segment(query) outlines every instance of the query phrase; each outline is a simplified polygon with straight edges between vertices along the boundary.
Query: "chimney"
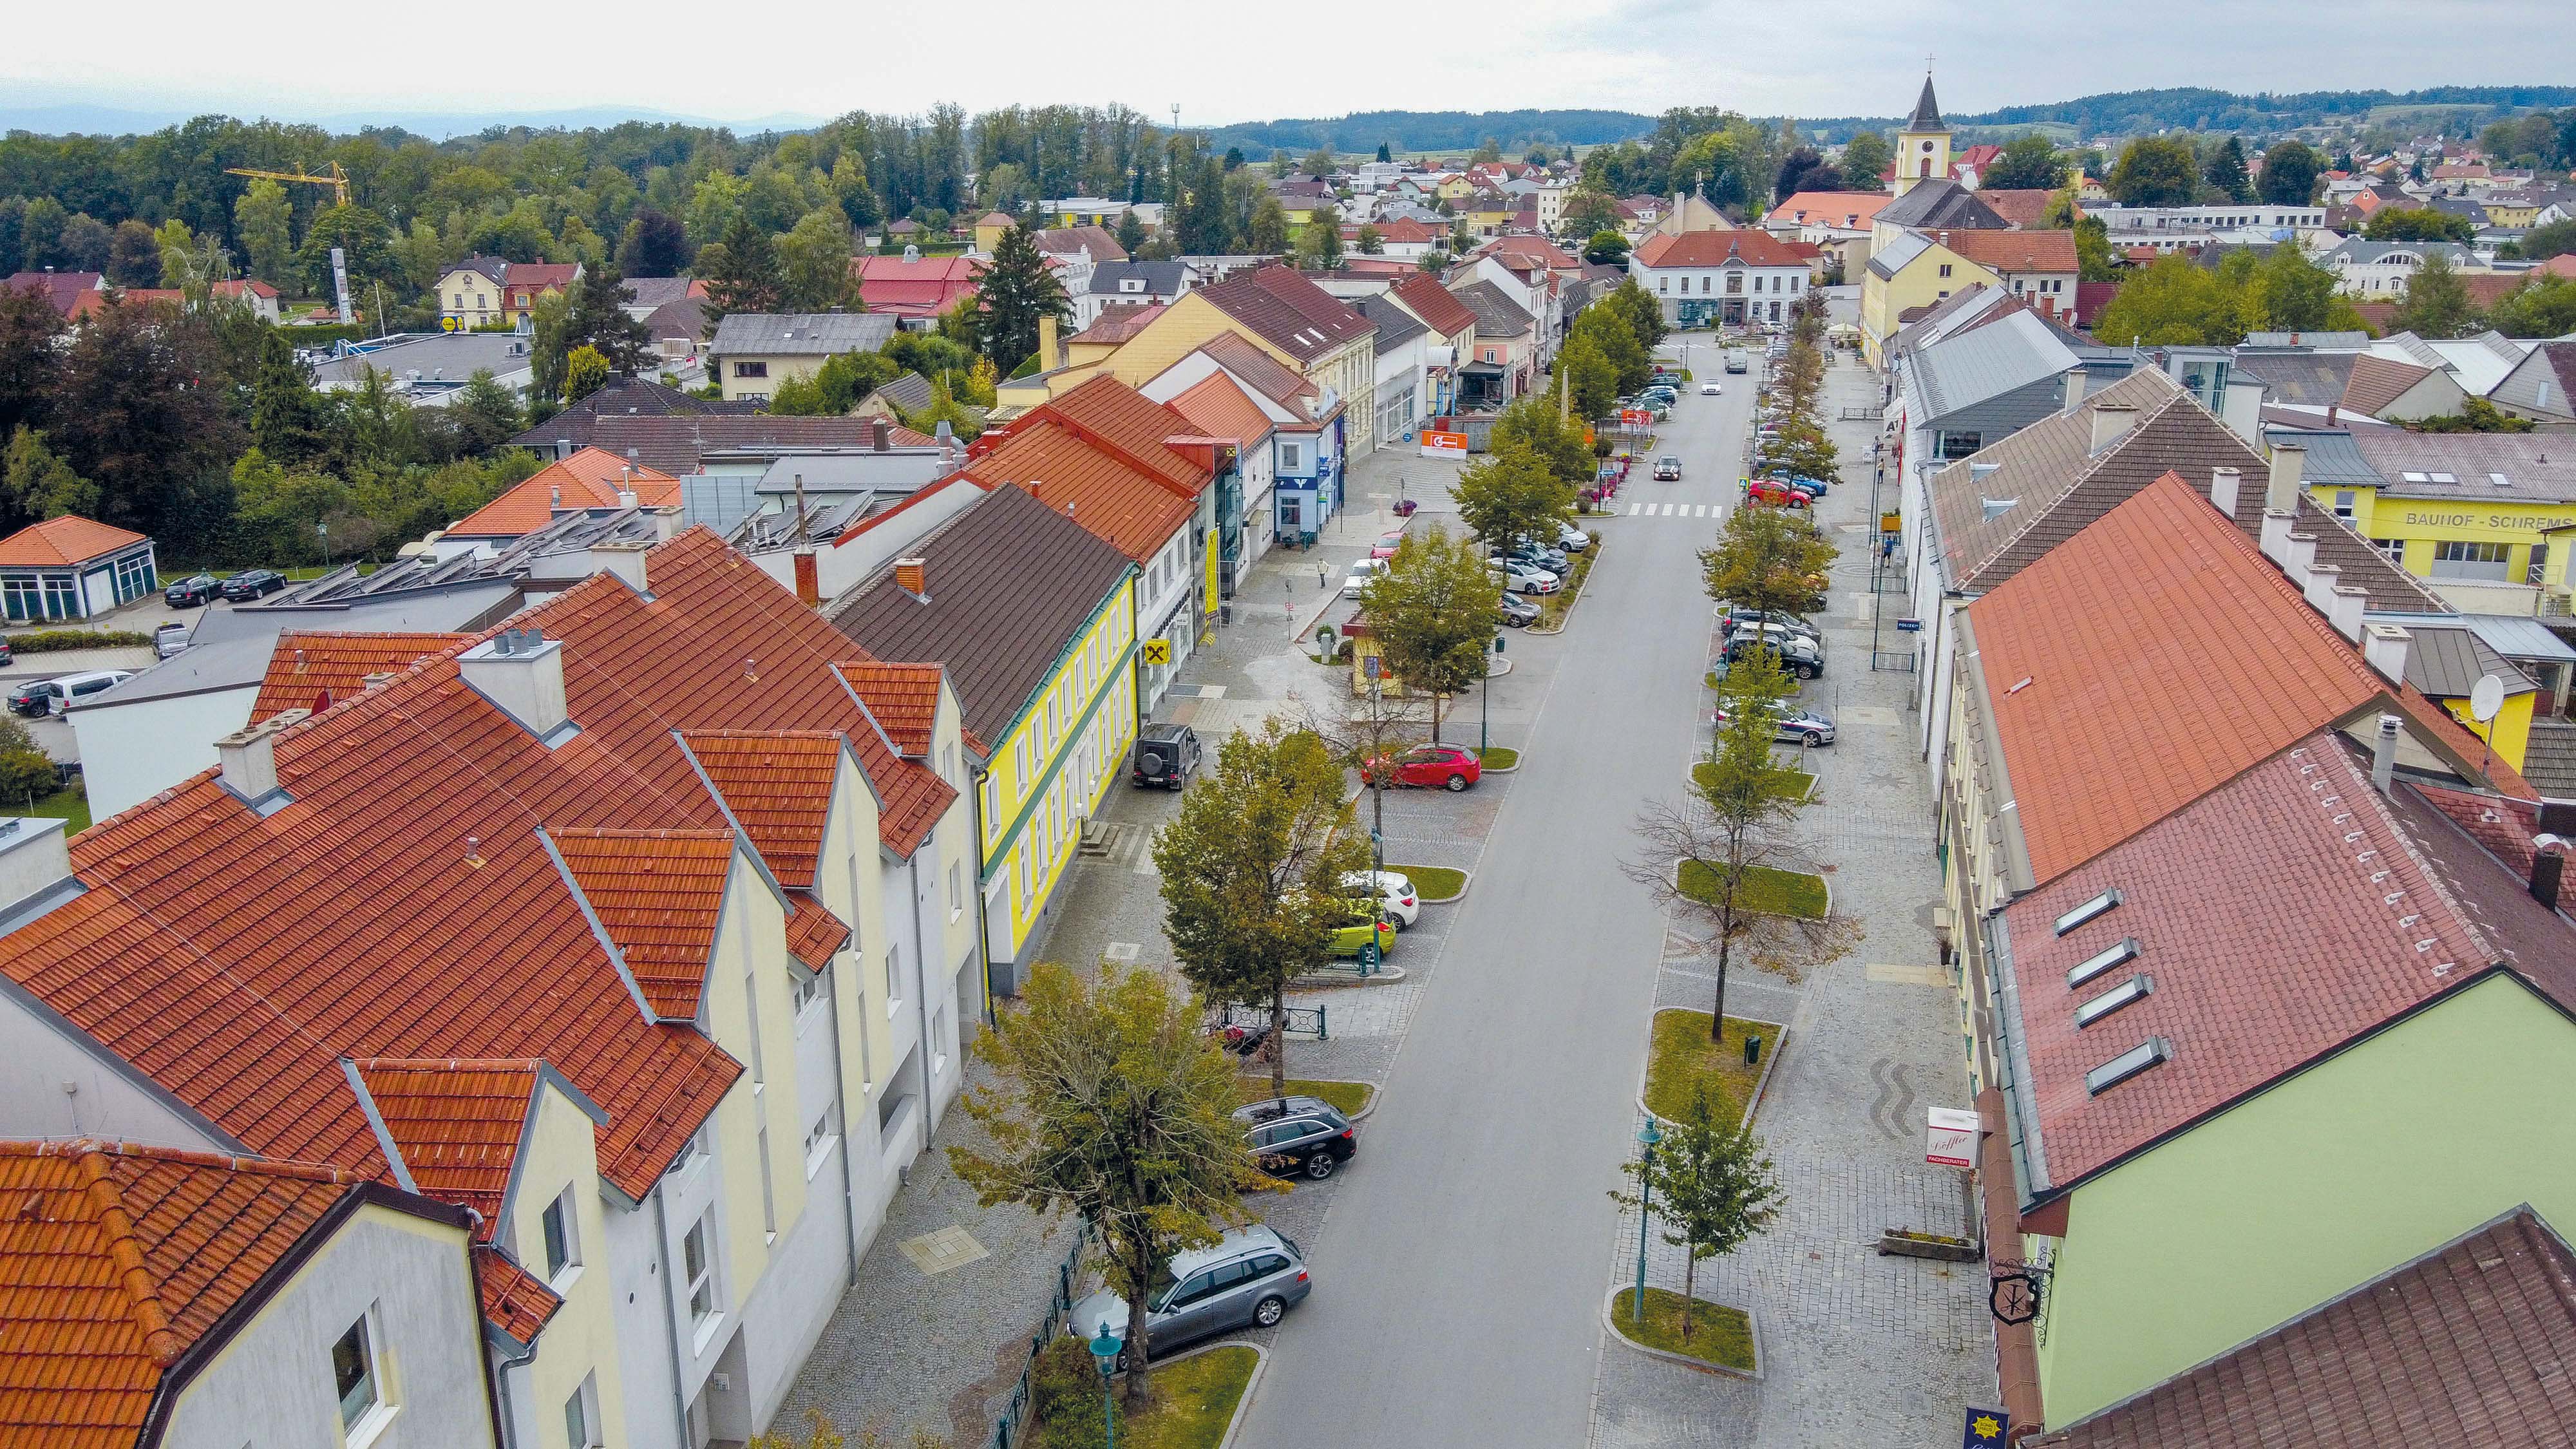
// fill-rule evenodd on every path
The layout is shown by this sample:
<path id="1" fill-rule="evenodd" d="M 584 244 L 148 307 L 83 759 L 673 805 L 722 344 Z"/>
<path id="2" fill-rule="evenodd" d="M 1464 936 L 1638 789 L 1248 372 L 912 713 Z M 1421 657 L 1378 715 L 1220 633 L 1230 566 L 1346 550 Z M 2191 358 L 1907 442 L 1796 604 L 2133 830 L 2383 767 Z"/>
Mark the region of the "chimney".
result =
<path id="1" fill-rule="evenodd" d="M 2533 843 L 2534 851 L 2529 887 L 2530 893 L 2534 899 L 2553 912 L 2557 909 L 2564 858 L 2569 848 L 2568 840 L 2552 833 L 2545 833 L 2536 837 Z"/>
<path id="2" fill-rule="evenodd" d="M 1051 314 L 1044 314 L 1039 319 L 1038 354 L 1040 371 L 1053 371 L 1058 365 L 1058 343 L 1056 318 Z"/>
<path id="3" fill-rule="evenodd" d="M 2277 564 L 2283 563 L 2286 557 L 2289 536 L 2293 523 L 2293 515 L 2286 511 L 2267 508 L 2262 521 L 2259 541 L 2260 551 Z"/>
<path id="4" fill-rule="evenodd" d="M 2271 467 L 2267 484 L 2266 507 L 2295 513 L 2303 474 L 2305 446 L 2293 443 L 2280 443 L 2273 446 L 2270 458 Z"/>
<path id="5" fill-rule="evenodd" d="M 586 551 L 586 572 L 613 574 L 622 580 L 638 595 L 647 595 L 647 556 L 652 544 L 642 540 L 610 539 L 592 543 Z"/>
<path id="6" fill-rule="evenodd" d="M 882 453 L 890 450 L 890 423 L 881 417 L 872 420 L 870 430 L 871 450 Z"/>
<path id="7" fill-rule="evenodd" d="M 2209 490 L 2212 503 L 2223 514 L 2232 519 L 2235 515 L 2241 487 L 2241 470 L 2233 467 L 2215 467 L 2213 471 Z"/>
<path id="8" fill-rule="evenodd" d="M 2332 590 L 2333 596 L 2327 612 L 2330 623 L 2350 641 L 2358 644 L 2362 638 L 2369 598 L 2367 590 L 2351 585 L 2339 585 Z"/>
<path id="9" fill-rule="evenodd" d="M 899 558 L 894 563 L 894 580 L 897 587 L 922 600 L 927 601 L 926 582 L 926 560 L 918 555 Z"/>
<path id="10" fill-rule="evenodd" d="M 559 511 L 562 507 L 562 496 L 560 484 L 550 485 L 549 493 L 550 501 L 550 509 Z"/>
<path id="11" fill-rule="evenodd" d="M 636 507 L 638 502 L 637 494 L 630 488 L 623 488 L 617 494 L 618 507 L 622 509 L 631 509 Z"/>
<path id="12" fill-rule="evenodd" d="M 2284 572 L 2292 581 L 2304 587 L 2315 566 L 2317 539 L 2314 534 L 2293 532 L 2287 536 L 2285 554 L 2280 562 Z"/>
<path id="13" fill-rule="evenodd" d="M 2070 414 L 2077 410 L 2085 397 L 2089 378 L 2085 370 L 2081 366 L 2068 370 L 2062 380 L 2062 412 Z"/>
<path id="14" fill-rule="evenodd" d="M 2135 423 L 2137 411 L 2134 407 L 2122 405 L 2098 405 L 2092 410 L 2090 452 L 2098 453 L 2125 435 Z"/>
<path id="15" fill-rule="evenodd" d="M 2373 621 L 2364 626 L 2363 649 L 2365 661 L 2393 685 L 2404 684 L 2411 639 L 2411 633 L 2399 625 Z"/>
<path id="16" fill-rule="evenodd" d="M 2340 567 L 2331 564 L 2313 565 L 2301 581 L 2306 602 L 2320 613 L 2332 619 L 2335 591 L 2340 585 Z"/>
<path id="17" fill-rule="evenodd" d="M 1938 243 L 1946 248 L 1950 242 L 1950 232 L 1947 230 L 1942 230 L 1937 233 Z"/>
<path id="18" fill-rule="evenodd" d="M 821 601 L 817 558 L 809 546 L 798 550 L 793 556 L 793 568 L 796 594 L 800 604 L 812 609 L 819 609 Z"/>
<path id="19" fill-rule="evenodd" d="M 68 851 L 68 825 L 63 819 L 31 818 L 0 819 L 0 911 L 20 925 L 81 891 L 72 871 Z"/>
<path id="20" fill-rule="evenodd" d="M 2371 776 L 2374 787 L 2384 794 L 2391 791 L 2400 723 L 2399 717 L 2392 714 L 2380 714 L 2377 719 Z"/>
<path id="21" fill-rule="evenodd" d="M 654 530 L 657 542 L 665 542 L 677 536 L 683 526 L 681 505 L 670 505 L 653 510 Z"/>
<path id="22" fill-rule="evenodd" d="M 215 740 L 219 763 L 219 781 L 226 790 L 264 816 L 285 804 L 280 787 L 274 757 L 274 740 L 292 725 L 302 722 L 311 712 L 294 708 Z"/>
<path id="23" fill-rule="evenodd" d="M 465 683 L 551 749 L 578 732 L 569 719 L 561 641 L 545 640 L 539 630 L 510 628 L 458 655 L 459 672 Z"/>

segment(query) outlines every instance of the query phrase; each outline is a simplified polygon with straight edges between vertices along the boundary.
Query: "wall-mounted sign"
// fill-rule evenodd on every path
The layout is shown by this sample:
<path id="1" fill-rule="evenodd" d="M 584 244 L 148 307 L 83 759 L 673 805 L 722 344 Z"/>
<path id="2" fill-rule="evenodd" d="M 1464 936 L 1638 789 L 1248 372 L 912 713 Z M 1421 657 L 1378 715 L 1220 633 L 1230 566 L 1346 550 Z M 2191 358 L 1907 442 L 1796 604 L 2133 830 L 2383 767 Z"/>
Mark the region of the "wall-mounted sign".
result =
<path id="1" fill-rule="evenodd" d="M 1449 457 L 1464 458 L 1468 452 L 1468 438 L 1465 433 L 1444 431 L 1425 428 L 1419 435 L 1420 453 L 1427 457 Z"/>
<path id="2" fill-rule="evenodd" d="M 1975 1112 L 1933 1107 L 1928 1109 L 1929 1125 L 1926 1161 L 1932 1165 L 1966 1169 L 1974 1166 L 1980 1119 Z"/>

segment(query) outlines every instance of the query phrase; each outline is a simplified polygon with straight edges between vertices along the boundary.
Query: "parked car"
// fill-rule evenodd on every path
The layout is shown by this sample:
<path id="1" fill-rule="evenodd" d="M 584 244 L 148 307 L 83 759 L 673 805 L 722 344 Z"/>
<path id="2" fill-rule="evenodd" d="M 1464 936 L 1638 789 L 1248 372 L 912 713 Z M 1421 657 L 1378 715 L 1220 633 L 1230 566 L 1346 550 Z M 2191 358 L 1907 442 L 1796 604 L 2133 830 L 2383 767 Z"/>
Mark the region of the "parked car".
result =
<path id="1" fill-rule="evenodd" d="M 1556 575 L 1561 579 L 1570 569 L 1570 561 L 1563 552 L 1552 547 L 1544 547 L 1524 542 L 1490 553 L 1489 558 L 1498 560 L 1507 558 Z"/>
<path id="2" fill-rule="evenodd" d="M 1141 727 L 1131 757 L 1131 780 L 1136 787 L 1157 786 L 1175 791 L 1181 790 L 1201 760 L 1201 744 L 1193 729 L 1183 725 L 1148 723 Z"/>
<path id="3" fill-rule="evenodd" d="M 1488 567 L 1499 575 L 1505 589 L 1516 592 L 1545 595 L 1557 592 L 1562 585 L 1554 573 L 1514 559 L 1489 559 Z"/>
<path id="4" fill-rule="evenodd" d="M 132 671 L 102 670 L 66 675 L 47 682 L 46 687 L 45 712 L 58 716 L 65 714 L 69 707 L 119 684 L 132 677 Z"/>
<path id="5" fill-rule="evenodd" d="M 221 596 L 228 601 L 247 602 L 284 589 L 287 582 L 282 574 L 270 569 L 254 569 L 241 572 L 224 579 L 220 586 Z"/>
<path id="6" fill-rule="evenodd" d="M 1833 744 L 1836 736 L 1835 726 L 1830 718 L 1790 702 L 1782 701 L 1769 706 L 1774 718 L 1776 739 L 1786 742 L 1800 742 L 1812 747 Z M 1716 712 L 1716 721 L 1722 725 L 1730 721 L 1729 714 L 1722 705 Z"/>
<path id="7" fill-rule="evenodd" d="M 1373 544 L 1370 555 L 1372 559 L 1386 560 L 1392 558 L 1406 536 L 1400 531 L 1383 534 Z"/>
<path id="8" fill-rule="evenodd" d="M 6 697 L 6 705 L 12 713 L 30 717 L 43 716 L 51 710 L 51 681 L 32 680 L 19 683 L 12 687 Z"/>
<path id="9" fill-rule="evenodd" d="M 1581 552 L 1590 548 L 1592 540 L 1589 533 L 1569 522 L 1560 521 L 1557 527 L 1556 547 L 1569 553 Z"/>
<path id="10" fill-rule="evenodd" d="M 1422 744 L 1390 757 L 1375 757 L 1365 762 L 1361 771 L 1364 782 L 1441 788 L 1459 792 L 1477 783 L 1481 777 L 1481 762 L 1473 752 L 1447 744 Z"/>
<path id="11" fill-rule="evenodd" d="M 1515 628 L 1526 627 L 1536 622 L 1543 614 L 1541 607 L 1516 594 L 1505 590 L 1498 598 L 1497 615 L 1500 623 Z"/>
<path id="12" fill-rule="evenodd" d="M 1776 480 L 1760 479 L 1747 481 L 1744 497 L 1747 504 L 1804 509 L 1810 506 L 1813 500 L 1807 492 Z"/>
<path id="13" fill-rule="evenodd" d="M 168 621 L 156 628 L 154 642 L 157 659 L 167 660 L 189 648 L 191 631 L 186 625 L 176 621 Z"/>
<path id="14" fill-rule="evenodd" d="M 1312 1291 L 1302 1252 L 1294 1241 L 1262 1224 L 1227 1232 L 1214 1246 L 1176 1253 L 1158 1276 L 1145 1307 L 1149 1358 L 1206 1337 L 1250 1326 L 1271 1327 Z M 1067 1330 L 1081 1339 L 1095 1340 L 1107 1328 L 1121 1340 L 1132 1341 L 1128 1302 L 1113 1290 L 1103 1290 L 1076 1303 L 1067 1314 Z M 1122 1349 L 1117 1363 L 1123 1368 L 1129 1363 L 1129 1350 Z"/>
<path id="15" fill-rule="evenodd" d="M 14 663 L 14 652 L 12 646 L 4 639 L 0 639 L 0 666 L 7 666 Z"/>
<path id="16" fill-rule="evenodd" d="M 1756 640 L 1766 640 L 1778 653 L 1784 668 L 1801 680 L 1817 678 L 1824 672 L 1824 650 L 1822 641 L 1810 636 L 1792 633 L 1777 624 L 1742 627 L 1729 637 L 1721 657 L 1730 665 L 1738 661 L 1755 646 Z"/>
<path id="17" fill-rule="evenodd" d="M 1722 396 L 1722 386 L 1718 382 L 1712 381 L 1701 384 L 1699 391 L 1701 396 Z"/>
<path id="18" fill-rule="evenodd" d="M 1379 958 L 1383 959 L 1393 951 L 1398 933 L 1394 925 L 1377 913 L 1372 902 L 1353 901 L 1351 924 L 1338 928 L 1333 932 L 1330 950 L 1334 957 L 1358 957 L 1373 936 L 1376 940 Z"/>
<path id="19" fill-rule="evenodd" d="M 1237 1110 L 1232 1118 L 1246 1125 L 1246 1147 L 1261 1170 L 1275 1177 L 1303 1176 L 1316 1182 L 1327 1179 L 1356 1152 L 1356 1128 L 1336 1109 L 1316 1098 L 1299 1096 L 1265 1100 Z"/>
<path id="20" fill-rule="evenodd" d="M 1813 638 L 1820 637 L 1819 632 L 1812 624 L 1792 616 L 1741 607 L 1729 602 L 1721 602 L 1715 610 L 1725 632 L 1730 635 L 1749 625 L 1768 624 L 1780 626 L 1791 632 Z"/>
<path id="21" fill-rule="evenodd" d="M 1341 596 L 1346 599 L 1360 599 L 1369 581 L 1389 571 L 1389 566 L 1386 560 L 1373 557 L 1354 561 L 1341 588 Z"/>
<path id="22" fill-rule="evenodd" d="M 1682 462 L 1677 456 L 1665 455 L 1657 459 L 1653 471 L 1654 481 L 1679 481 L 1682 477 Z"/>
<path id="23" fill-rule="evenodd" d="M 1362 900 L 1374 894 L 1382 912 L 1400 931 L 1416 922 L 1419 915 L 1419 898 L 1411 881 L 1403 873 L 1380 870 L 1347 873 L 1342 879 L 1342 885 Z"/>
<path id="24" fill-rule="evenodd" d="M 1644 389 L 1639 396 L 1641 402 L 1651 406 L 1658 406 L 1668 409 L 1677 404 L 1678 394 L 1676 390 L 1666 387 Z"/>
<path id="25" fill-rule="evenodd" d="M 170 584 L 164 591 L 165 603 L 172 607 L 194 607 L 208 604 L 221 593 L 222 583 L 212 575 L 197 574 Z"/>

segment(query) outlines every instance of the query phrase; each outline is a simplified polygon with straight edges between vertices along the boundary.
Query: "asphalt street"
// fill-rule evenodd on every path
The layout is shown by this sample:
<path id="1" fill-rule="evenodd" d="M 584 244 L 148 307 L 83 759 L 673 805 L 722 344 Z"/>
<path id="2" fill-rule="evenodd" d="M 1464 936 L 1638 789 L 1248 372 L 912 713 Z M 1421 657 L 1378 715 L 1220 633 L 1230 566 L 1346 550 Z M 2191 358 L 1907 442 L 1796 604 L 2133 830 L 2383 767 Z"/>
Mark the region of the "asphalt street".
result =
<path id="1" fill-rule="evenodd" d="M 1684 458 L 1684 481 L 1656 484 L 1641 465 L 1598 526 L 1610 543 L 1566 634 L 1567 645 L 1480 866 L 1367 1130 L 1367 1145 L 1307 1248 L 1316 1291 L 1276 1340 L 1238 1441 L 1246 1449 L 1301 1449 L 1316 1442 L 1466 1449 L 1584 1442 L 1606 1291 L 1601 1245 L 1617 1232 L 1617 1211 L 1606 1196 L 1630 1147 L 1664 927 L 1646 892 L 1621 874 L 1640 804 L 1677 795 L 1700 701 L 1709 616 L 1696 562 L 1733 498 L 1754 390 L 1750 376 L 1722 377 L 1704 337 L 1692 347 L 1699 379 L 1723 382 L 1723 397 L 1702 397 L 1691 383 L 1655 451 Z M 1629 516 L 1636 502 L 1683 505 L 1668 516 Z"/>

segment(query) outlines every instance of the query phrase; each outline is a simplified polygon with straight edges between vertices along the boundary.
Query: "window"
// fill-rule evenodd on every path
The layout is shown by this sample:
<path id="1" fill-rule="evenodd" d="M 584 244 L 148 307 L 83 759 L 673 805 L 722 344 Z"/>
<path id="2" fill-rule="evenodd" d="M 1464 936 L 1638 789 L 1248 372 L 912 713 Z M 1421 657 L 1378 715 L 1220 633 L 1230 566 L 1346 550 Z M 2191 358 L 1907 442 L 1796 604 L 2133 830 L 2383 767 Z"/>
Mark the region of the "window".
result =
<path id="1" fill-rule="evenodd" d="M 888 1000 L 888 1013 L 890 1019 L 899 1005 L 899 947 L 889 947 L 884 958 L 884 974 L 885 990 Z"/>
<path id="2" fill-rule="evenodd" d="M 1938 265 L 1938 277 L 1947 278 L 1952 276 L 1953 270 L 1952 264 L 1944 263 Z"/>
<path id="3" fill-rule="evenodd" d="M 961 865 L 952 861 L 947 868 L 947 890 L 949 906 L 949 919 L 953 922 L 961 916 L 964 908 L 964 898 L 961 885 Z"/>
<path id="4" fill-rule="evenodd" d="M 1669 278 L 1658 277 L 1658 293 L 1669 293 Z"/>
<path id="5" fill-rule="evenodd" d="M 774 1242 L 777 1231 L 777 1223 L 767 1127 L 763 1124 L 756 1133 L 756 1148 L 759 1170 L 764 1233 L 768 1242 Z"/>
<path id="6" fill-rule="evenodd" d="M 766 378 L 768 374 L 765 361 L 736 361 L 733 374 L 737 378 Z"/>
<path id="7" fill-rule="evenodd" d="M 2509 576 L 2508 546 L 2501 543 L 2446 540 L 2436 542 L 2430 576 L 2438 578 L 2504 580 Z"/>
<path id="8" fill-rule="evenodd" d="M 564 1409 L 568 1445 L 575 1449 L 598 1449 L 604 1442 L 598 1430 L 599 1415 L 596 1404 L 596 1374 L 584 1380 L 583 1384 L 567 1399 Z"/>
<path id="9" fill-rule="evenodd" d="M 2334 495 L 2333 515 L 2338 518 L 2348 520 L 2355 516 L 2356 493 L 2352 490 L 2337 490 Z"/>
<path id="10" fill-rule="evenodd" d="M 792 1010 L 800 1022 L 809 1010 L 826 1000 L 829 995 L 829 985 L 826 973 L 791 973 Z"/>
<path id="11" fill-rule="evenodd" d="M 702 1217 L 688 1229 L 682 1244 L 685 1289 L 693 1324 L 702 1325 L 717 1312 L 711 1253 L 709 1249 L 710 1232 L 707 1219 Z"/>
<path id="12" fill-rule="evenodd" d="M 1279 445 L 1279 467 L 1285 472 L 1301 472 L 1304 466 L 1303 448 L 1300 442 L 1282 441 Z M 1491 361 L 1491 356 L 1489 352 L 1486 360 Z"/>
<path id="13" fill-rule="evenodd" d="M 746 972 L 744 984 L 750 1054 L 749 1073 L 753 1091 L 758 1094 L 765 1082 L 756 982 L 752 973 Z"/>
<path id="14" fill-rule="evenodd" d="M 371 1311 L 354 1322 L 333 1345 L 331 1356 L 343 1431 L 351 1431 L 381 1405 L 370 1322 Z"/>
<path id="15" fill-rule="evenodd" d="M 546 1277 L 550 1284 L 559 1281 L 566 1269 L 579 1266 L 576 1239 L 576 1210 L 571 1187 L 567 1189 L 546 1206 L 541 1219 Z"/>
<path id="16" fill-rule="evenodd" d="M 834 1111 L 829 1105 L 807 1130 L 803 1145 L 806 1177 L 810 1180 L 818 1173 L 837 1140 L 837 1119 Z"/>
<path id="17" fill-rule="evenodd" d="M 2401 538 L 2373 538 L 2370 543 L 2392 561 L 2403 566 L 2405 541 Z"/>

